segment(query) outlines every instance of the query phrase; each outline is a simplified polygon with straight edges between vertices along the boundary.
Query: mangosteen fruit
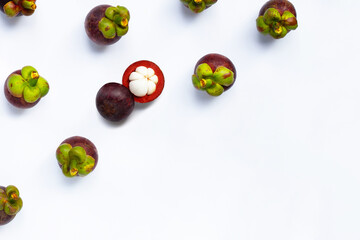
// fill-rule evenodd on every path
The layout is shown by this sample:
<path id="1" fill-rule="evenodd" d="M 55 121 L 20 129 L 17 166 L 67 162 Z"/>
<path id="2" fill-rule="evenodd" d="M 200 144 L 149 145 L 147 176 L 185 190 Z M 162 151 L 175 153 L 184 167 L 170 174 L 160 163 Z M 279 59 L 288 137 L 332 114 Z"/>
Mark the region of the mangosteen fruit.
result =
<path id="1" fill-rule="evenodd" d="M 144 103 L 152 101 L 158 97 L 161 93 L 164 87 L 164 77 L 163 73 L 159 67 L 154 63 L 150 61 L 145 60 L 141 60 L 134 63 L 129 66 L 125 71 L 122 79 L 122 83 L 125 87 L 129 88 L 130 92 L 134 95 L 134 102 Z"/>
<path id="2" fill-rule="evenodd" d="M 88 36 L 92 41 L 100 45 L 108 45 L 112 44 L 116 42 L 123 36 L 128 32 L 128 23 L 130 19 L 130 14 L 127 8 L 120 6 L 115 7 L 110 5 L 99 5 L 94 8 L 90 11 L 86 17 L 85 22 L 85 29 Z"/>
<path id="3" fill-rule="evenodd" d="M 4 225 L 8 223 L 14 219 L 16 215 L 21 209 L 23 205 L 22 199 L 20 198 L 19 191 L 15 186 L 11 185 L 10 185 L 6 187 L 0 186 L 0 225 Z"/>
<path id="4" fill-rule="evenodd" d="M 63 173 L 66 177 L 85 176 L 94 170 L 97 164 L 98 160 L 98 154 L 97 150 L 95 146 L 89 139 L 79 136 L 74 136 L 64 140 L 56 150 L 56 157 L 59 165 Z"/>
<path id="5" fill-rule="evenodd" d="M 192 78 L 192 80 L 194 87 L 200 90 L 206 91 L 209 95 L 213 96 L 217 96 L 221 95 L 224 91 L 228 90 L 234 83 L 236 78 L 236 70 L 234 65 L 231 60 L 224 56 L 216 53 L 212 53 L 206 55 L 199 60 L 196 64 Z"/>
<path id="6" fill-rule="evenodd" d="M 29 16 L 33 14 L 36 8 L 36 3 L 35 5 L 36 0 L 0 0 L 1 11 L 3 12 L 9 17 L 21 16 L 22 15 Z"/>
<path id="7" fill-rule="evenodd" d="M 266 2 L 260 10 L 259 15 L 256 21 L 258 31 L 266 35 L 268 34 L 274 38 L 279 39 L 285 37 L 290 30 L 295 30 L 298 26 L 296 15 L 296 11 L 292 3 L 286 0 L 271 0 Z"/>
<path id="8" fill-rule="evenodd" d="M 49 88 L 49 84 L 44 78 L 40 76 L 38 72 L 34 67 L 30 66 L 26 66 L 19 70 L 15 71 L 9 75 L 5 82 L 4 87 L 4 92 L 7 100 L 14 106 L 20 108 L 30 108 L 36 105 L 40 100 L 43 97 L 48 94 Z"/>
<path id="9" fill-rule="evenodd" d="M 128 88 L 118 83 L 112 82 L 106 84 L 100 88 L 97 94 L 96 99 L 96 105 L 97 109 L 101 116 L 110 121 L 114 122 L 118 122 L 124 119 L 129 116 L 132 112 L 135 104 L 133 95 Z"/>
<path id="10" fill-rule="evenodd" d="M 185 6 L 195 13 L 199 13 L 208 8 L 217 2 L 217 0 L 180 0 L 184 5 Z"/>

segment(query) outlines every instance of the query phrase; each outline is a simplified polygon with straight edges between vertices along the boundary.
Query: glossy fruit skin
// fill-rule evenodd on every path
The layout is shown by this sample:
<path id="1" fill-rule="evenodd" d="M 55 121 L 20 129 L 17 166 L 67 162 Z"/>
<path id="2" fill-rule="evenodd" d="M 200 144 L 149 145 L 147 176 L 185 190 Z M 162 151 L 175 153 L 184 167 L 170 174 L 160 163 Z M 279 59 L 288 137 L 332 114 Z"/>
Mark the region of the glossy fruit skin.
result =
<path id="1" fill-rule="evenodd" d="M 60 145 L 66 143 L 70 144 L 73 148 L 74 147 L 78 146 L 84 148 L 85 151 L 87 155 L 90 155 L 93 159 L 94 157 L 95 163 L 92 171 L 96 168 L 98 161 L 98 152 L 96 146 L 88 139 L 84 137 L 78 136 L 74 136 L 66 139 L 62 142 L 61 143 Z"/>
<path id="2" fill-rule="evenodd" d="M 135 62 L 128 67 L 123 74 L 122 83 L 125 87 L 129 88 L 129 82 L 130 84 L 129 78 L 130 74 L 135 71 L 137 67 L 142 66 L 144 66 L 148 68 L 152 68 L 155 72 L 155 73 L 158 77 L 158 82 L 156 85 L 156 89 L 154 93 L 150 95 L 148 95 L 141 97 L 134 96 L 134 101 L 140 103 L 145 103 L 150 102 L 156 99 L 162 92 L 164 87 L 165 81 L 164 75 L 161 69 L 154 63 L 150 61 L 146 60 L 143 60 Z"/>
<path id="3" fill-rule="evenodd" d="M 98 28 L 99 23 L 101 19 L 105 17 L 105 12 L 108 7 L 111 7 L 111 5 L 100 5 L 95 7 L 90 11 L 86 17 L 85 22 L 85 29 L 88 36 L 91 40 L 97 44 L 102 45 L 110 45 L 115 43 L 120 40 L 121 37 L 117 36 L 113 37 L 115 38 L 109 39 L 105 38 L 101 32 Z"/>
<path id="4" fill-rule="evenodd" d="M 292 3 L 286 0 L 270 0 L 263 5 L 259 12 L 259 16 L 260 16 L 264 15 L 265 11 L 270 8 L 274 8 L 278 10 L 281 16 L 284 12 L 284 11 L 288 11 L 292 13 L 296 18 L 296 11 Z"/>
<path id="5" fill-rule="evenodd" d="M 114 122 L 118 122 L 124 119 L 129 116 L 132 112 L 134 108 L 135 104 L 133 95 L 129 90 L 129 89 L 118 83 L 112 82 L 108 83 L 101 87 L 97 94 L 96 99 L 96 105 L 97 109 L 101 116 L 110 121 Z"/>
<path id="6" fill-rule="evenodd" d="M 0 212 L 0 226 L 3 225 L 7 224 L 8 223 L 14 219 L 16 215 L 7 215 L 2 209 Z M 5 192 L 6 188 L 2 186 L 1 186 L 0 187 L 0 188 L 4 190 Z"/>
<path id="7" fill-rule="evenodd" d="M 217 67 L 222 66 L 227 68 L 233 72 L 234 74 L 234 81 L 231 85 L 227 86 L 223 86 L 224 90 L 225 91 L 232 87 L 236 80 L 236 70 L 234 65 L 230 59 L 220 54 L 215 53 L 212 53 L 208 54 L 199 59 L 195 66 L 194 70 L 194 74 L 196 74 L 196 70 L 199 65 L 203 63 L 207 63 L 209 65 L 213 72 L 215 71 Z"/>
<path id="8" fill-rule="evenodd" d="M 40 97 L 37 101 L 36 101 L 32 103 L 29 103 L 25 101 L 23 97 L 17 98 L 19 97 L 14 97 L 9 91 L 7 86 L 10 75 L 9 76 L 6 80 L 4 86 L 4 90 L 5 96 L 9 103 L 18 108 L 26 109 L 34 107 L 41 99 Z M 21 75 L 21 70 L 17 70 L 12 73 L 13 74 L 17 74 Z"/>

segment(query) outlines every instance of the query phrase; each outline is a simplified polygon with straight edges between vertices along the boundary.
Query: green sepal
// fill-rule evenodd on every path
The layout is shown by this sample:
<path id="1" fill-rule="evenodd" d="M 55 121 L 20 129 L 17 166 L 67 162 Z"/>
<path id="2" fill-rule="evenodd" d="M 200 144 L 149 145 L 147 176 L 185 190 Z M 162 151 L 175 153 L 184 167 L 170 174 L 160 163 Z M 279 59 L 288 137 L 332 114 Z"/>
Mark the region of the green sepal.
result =
<path id="1" fill-rule="evenodd" d="M 219 66 L 215 71 L 213 75 L 213 78 L 215 82 L 223 86 L 230 86 L 234 81 L 234 73 L 230 70 L 227 68 L 223 66 Z"/>
<path id="2" fill-rule="evenodd" d="M 118 14 L 118 9 L 115 7 L 108 7 L 105 11 L 105 15 L 108 19 L 113 20 L 115 15 Z"/>
<path id="3" fill-rule="evenodd" d="M 23 96 L 23 93 L 25 85 L 25 79 L 23 79 L 23 77 L 18 74 L 11 74 L 9 77 L 8 83 L 7 84 L 7 88 L 12 96 L 17 97 L 19 98 Z"/>
<path id="4" fill-rule="evenodd" d="M 206 91 L 209 95 L 213 96 L 217 96 L 221 95 L 224 91 L 224 89 L 221 85 L 216 83 L 217 84 L 215 84 L 211 87 L 206 89 Z"/>
<path id="5" fill-rule="evenodd" d="M 56 152 L 56 157 L 60 165 L 63 165 L 69 162 L 69 158 L 68 156 L 69 152 L 72 148 L 72 146 L 71 145 L 67 143 L 62 143 L 58 148 Z"/>
<path id="6" fill-rule="evenodd" d="M 26 66 L 22 68 L 21 71 L 21 75 L 27 80 L 29 80 L 33 78 L 32 75 L 33 73 L 37 73 L 37 71 L 34 67 L 30 66 Z"/>
<path id="7" fill-rule="evenodd" d="M 274 8 L 269 8 L 265 11 L 264 16 L 264 22 L 268 25 L 272 24 L 273 22 L 277 22 L 281 20 L 281 16 L 279 12 L 279 11 Z"/>
<path id="8" fill-rule="evenodd" d="M 269 33 L 270 27 L 269 29 L 269 25 L 266 24 L 264 20 L 264 17 L 263 16 L 259 16 L 256 21 L 256 23 L 258 31 L 264 34 L 265 34 Z"/>
<path id="9" fill-rule="evenodd" d="M 296 17 L 290 12 L 288 11 L 284 11 L 283 16 L 282 14 L 282 19 L 283 27 L 284 25 L 287 29 L 288 30 L 295 30 L 298 26 Z"/>
<path id="10" fill-rule="evenodd" d="M 35 86 L 33 87 L 29 86 L 25 86 L 24 88 L 23 95 L 24 100 L 28 103 L 33 103 L 37 101 L 41 96 L 41 92 L 39 87 Z"/>
<path id="11" fill-rule="evenodd" d="M 4 212 L 8 215 L 14 215 L 19 211 L 19 207 L 15 205 L 13 205 L 9 202 L 6 202 L 4 208 Z"/>
<path id="12" fill-rule="evenodd" d="M 13 1 L 10 1 L 6 3 L 3 8 L 5 14 L 9 17 L 14 17 L 18 15 L 21 11 L 21 7 L 15 4 Z"/>
<path id="13" fill-rule="evenodd" d="M 283 26 L 279 26 L 279 28 L 277 29 L 270 29 L 270 32 L 269 32 L 272 37 L 276 39 L 279 39 L 285 37 L 288 32 L 286 28 Z"/>
<path id="14" fill-rule="evenodd" d="M 70 150 L 68 154 L 70 162 L 74 161 L 72 160 L 76 161 L 77 164 L 81 164 L 85 162 L 86 157 L 86 153 L 85 149 L 79 146 L 75 146 Z"/>
<path id="15" fill-rule="evenodd" d="M 116 25 L 116 32 L 117 36 L 120 36 L 118 37 L 125 35 L 128 31 L 128 27 L 123 28 Z"/>
<path id="16" fill-rule="evenodd" d="M 129 22 L 130 18 L 130 14 L 127 8 L 126 8 L 122 6 L 117 6 L 118 11 L 120 16 L 123 18 L 126 18 Z"/>
<path id="17" fill-rule="evenodd" d="M 199 13 L 203 11 L 206 7 L 206 5 L 204 1 L 199 2 L 201 3 L 196 3 L 194 0 L 192 1 L 188 4 L 190 10 L 191 9 L 193 12 L 198 13 Z"/>
<path id="18" fill-rule="evenodd" d="M 103 17 L 99 22 L 98 27 L 104 37 L 108 39 L 112 39 L 116 36 L 116 32 L 115 23 L 107 18 Z"/>
<path id="19" fill-rule="evenodd" d="M 41 97 L 44 97 L 49 91 L 49 85 L 48 83 L 44 78 L 40 77 L 39 78 L 37 81 L 37 82 L 36 86 L 40 89 Z"/>
<path id="20" fill-rule="evenodd" d="M 200 82 L 198 79 L 198 78 L 194 73 L 192 76 L 192 82 L 195 88 L 200 89 L 201 89 Z"/>
<path id="21" fill-rule="evenodd" d="M 15 186 L 11 185 L 10 185 L 6 187 L 6 195 L 9 196 L 10 196 L 10 195 L 15 193 L 18 197 L 19 195 L 19 191 Z"/>
<path id="22" fill-rule="evenodd" d="M 95 164 L 95 159 L 92 157 L 88 155 L 87 155 L 85 160 L 83 164 L 78 165 L 78 174 L 81 176 L 85 176 L 89 174 L 94 168 Z"/>
<path id="23" fill-rule="evenodd" d="M 213 72 L 210 66 L 206 63 L 203 63 L 199 65 L 198 66 L 196 69 L 196 75 L 197 75 L 199 79 L 206 78 L 208 78 L 212 76 L 213 74 Z"/>

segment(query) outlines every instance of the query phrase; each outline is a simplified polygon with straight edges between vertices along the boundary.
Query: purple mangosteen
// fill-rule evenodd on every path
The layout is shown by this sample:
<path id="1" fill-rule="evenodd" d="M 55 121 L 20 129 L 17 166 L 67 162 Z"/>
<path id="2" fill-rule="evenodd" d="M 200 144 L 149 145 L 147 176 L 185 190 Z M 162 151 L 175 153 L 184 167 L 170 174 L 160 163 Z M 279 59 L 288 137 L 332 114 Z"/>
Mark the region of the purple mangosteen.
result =
<path id="1" fill-rule="evenodd" d="M 20 198 L 19 191 L 15 186 L 10 185 L 6 187 L 0 186 L 0 225 L 4 225 L 8 223 L 14 219 L 16 215 L 21 209 L 23 205 L 22 199 Z"/>
<path id="2" fill-rule="evenodd" d="M 97 164 L 98 160 L 98 154 L 97 150 L 95 146 L 89 139 L 79 136 L 74 136 L 64 140 L 56 150 L 56 157 L 59 165 L 62 170 L 63 174 L 68 177 L 83 176 L 87 175 L 94 170 Z"/>
<path id="3" fill-rule="evenodd" d="M 35 5 L 36 0 L 0 0 L 0 5 L 2 13 L 3 12 L 9 17 L 21 16 L 22 15 L 28 16 L 33 14 L 36 8 L 36 3 Z"/>
<path id="4" fill-rule="evenodd" d="M 279 39 L 285 37 L 287 33 L 291 31 L 291 30 L 295 30 L 298 26 L 296 15 L 296 11 L 292 3 L 286 0 L 270 0 L 263 5 L 259 12 L 259 16 L 256 21 L 258 31 L 264 34 L 268 34 L 274 38 Z"/>
<path id="5" fill-rule="evenodd" d="M 129 116 L 132 112 L 134 108 L 135 103 L 134 102 L 134 97 L 128 88 L 118 83 L 112 82 L 108 83 L 101 87 L 97 94 L 96 99 L 96 105 L 97 109 L 101 116 L 110 121 L 117 122 L 122 120 Z"/>
<path id="6" fill-rule="evenodd" d="M 19 70 L 15 71 L 9 75 L 5 82 L 4 86 L 4 90 L 5 96 L 9 102 L 16 107 L 21 108 L 30 108 L 36 105 L 40 100 L 43 97 L 48 94 L 49 88 L 49 84 L 44 78 L 40 76 L 36 69 L 30 66 L 26 66 Z"/>
<path id="7" fill-rule="evenodd" d="M 221 95 L 224 91 L 228 90 L 234 83 L 236 78 L 236 70 L 234 65 L 231 60 L 224 56 L 216 53 L 212 53 L 206 55 L 199 60 L 196 64 L 192 78 L 193 85 L 200 90 L 206 91 L 209 95 L 213 96 L 217 96 Z"/>
<path id="8" fill-rule="evenodd" d="M 88 14 L 85 20 L 85 29 L 88 36 L 92 41 L 100 45 L 108 45 L 112 44 L 116 42 L 123 36 L 128 32 L 128 23 L 130 19 L 130 15 L 129 11 L 125 7 L 121 6 L 114 7 L 110 5 L 99 5 L 91 10 Z"/>
<path id="9" fill-rule="evenodd" d="M 180 0 L 184 5 L 185 6 L 195 13 L 199 13 L 208 8 L 217 2 L 217 0 Z"/>

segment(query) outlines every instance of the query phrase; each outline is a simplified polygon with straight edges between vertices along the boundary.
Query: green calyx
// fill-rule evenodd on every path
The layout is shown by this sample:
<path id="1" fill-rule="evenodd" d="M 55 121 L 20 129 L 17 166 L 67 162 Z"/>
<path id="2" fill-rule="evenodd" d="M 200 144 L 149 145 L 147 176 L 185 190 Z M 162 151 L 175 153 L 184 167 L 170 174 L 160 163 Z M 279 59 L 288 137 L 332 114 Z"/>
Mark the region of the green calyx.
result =
<path id="1" fill-rule="evenodd" d="M 89 155 L 87 155 L 85 149 L 79 146 L 72 147 L 70 144 L 64 143 L 59 146 L 57 150 L 56 155 L 58 162 L 62 169 L 63 174 L 68 177 L 81 176 L 85 176 L 89 174 L 93 170 L 95 166 L 95 159 Z"/>
<path id="2" fill-rule="evenodd" d="M 181 0 L 181 2 L 195 13 L 199 13 L 203 11 L 204 10 L 217 2 L 217 0 Z"/>
<path id="3" fill-rule="evenodd" d="M 221 66 L 217 67 L 215 71 L 213 72 L 210 66 L 206 63 L 201 63 L 196 69 L 196 74 L 192 75 L 192 80 L 193 84 L 197 89 L 206 91 L 209 95 L 213 96 L 217 96 L 221 95 L 224 91 L 224 86 L 227 87 L 234 83 L 234 73 L 226 67 Z"/>
<path id="4" fill-rule="evenodd" d="M 289 11 L 285 11 L 281 16 L 279 12 L 279 11 L 274 8 L 270 8 L 265 11 L 265 12 L 263 16 L 259 16 L 256 21 L 258 31 L 264 34 L 270 34 L 273 38 L 277 39 L 285 37 L 285 36 L 289 31 L 294 30 L 295 30 L 298 26 L 296 17 L 290 12 Z"/>
<path id="5" fill-rule="evenodd" d="M 5 190 L 1 189 L 0 190 L 0 211 L 4 211 L 7 215 L 16 215 L 21 209 L 23 205 L 22 199 L 20 198 L 18 189 L 14 186 L 10 185 L 8 186 L 7 186 Z"/>
<path id="6" fill-rule="evenodd" d="M 49 85 L 47 81 L 39 75 L 36 69 L 30 66 L 26 66 L 21 69 L 21 74 L 14 73 L 10 75 L 8 80 L 7 87 L 11 95 L 20 99 L 22 96 L 27 103 L 31 103 L 35 102 L 39 99 L 47 94 L 49 90 Z"/>
<path id="7" fill-rule="evenodd" d="M 125 7 L 119 6 L 115 7 L 108 7 L 105 12 L 105 17 L 102 18 L 99 22 L 98 26 L 104 37 L 108 39 L 112 39 L 116 37 L 116 36 L 120 37 L 124 35 L 128 32 L 128 23 L 130 19 L 130 15 L 129 11 Z"/>
<path id="8" fill-rule="evenodd" d="M 34 12 L 36 8 L 36 3 L 35 5 L 36 0 L 11 0 L 13 1 L 9 1 L 4 5 L 3 9 L 6 15 L 10 17 L 14 17 L 18 15 L 20 12 L 24 14 L 25 15 L 30 15 Z"/>

